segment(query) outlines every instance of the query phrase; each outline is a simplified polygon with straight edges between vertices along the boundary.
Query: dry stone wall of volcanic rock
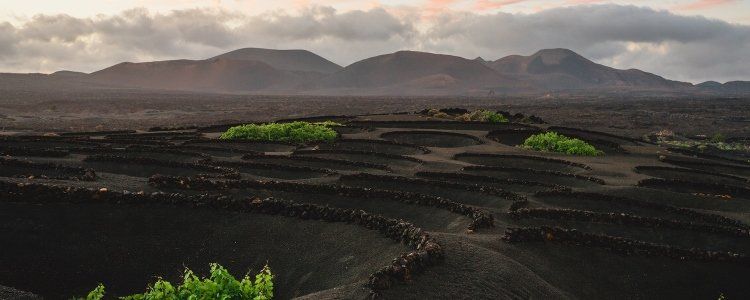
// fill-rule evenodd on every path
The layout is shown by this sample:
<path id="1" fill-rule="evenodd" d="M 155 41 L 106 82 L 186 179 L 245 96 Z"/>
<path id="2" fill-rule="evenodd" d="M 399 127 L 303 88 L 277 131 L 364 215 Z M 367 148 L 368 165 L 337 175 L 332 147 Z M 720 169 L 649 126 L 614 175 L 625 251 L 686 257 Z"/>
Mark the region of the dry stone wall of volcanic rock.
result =
<path id="1" fill-rule="evenodd" d="M 537 218 L 562 221 L 567 221 L 588 222 L 652 228 L 665 228 L 686 230 L 703 232 L 743 238 L 750 238 L 750 230 L 741 228 L 726 226 L 681 221 L 658 218 L 645 217 L 624 213 L 603 213 L 579 210 L 567 209 L 533 208 L 521 208 L 509 212 L 509 216 L 514 219 L 531 218 Z"/>
<path id="2" fill-rule="evenodd" d="M 562 177 L 566 177 L 590 181 L 599 184 L 605 184 L 605 181 L 601 179 L 596 177 L 576 174 L 557 171 L 541 170 L 532 169 L 526 168 L 517 168 L 494 166 L 467 166 L 462 169 L 467 171 L 488 170 L 492 170 L 514 172 L 519 172 L 532 174 L 549 175 Z"/>
<path id="3" fill-rule="evenodd" d="M 669 213 L 673 213 L 687 216 L 693 219 L 708 223 L 711 223 L 724 226 L 735 227 L 745 229 L 750 229 L 750 226 L 740 221 L 715 214 L 701 212 L 686 208 L 646 201 L 639 200 L 616 196 L 584 192 L 576 192 L 568 190 L 551 190 L 549 191 L 541 191 L 534 194 L 538 197 L 551 197 L 560 196 L 578 199 L 582 199 L 607 202 L 621 204 L 630 206 L 657 210 Z"/>
<path id="4" fill-rule="evenodd" d="M 648 178 L 650 179 L 644 179 L 638 182 L 638 186 L 645 187 L 657 187 L 670 188 L 678 190 L 682 190 L 686 189 L 691 190 L 696 190 L 710 194 L 717 195 L 726 195 L 726 194 L 737 197 L 750 198 L 750 189 L 736 186 L 729 185 L 700 182 L 687 181 L 674 179 Z"/>
<path id="5" fill-rule="evenodd" d="M 591 170 L 590 166 L 580 163 L 573 162 L 565 160 L 545 157 L 524 155 L 508 154 L 477 153 L 464 152 L 466 153 L 459 153 L 454 155 L 454 159 L 459 159 L 465 157 L 492 158 L 524 159 L 551 163 L 562 164 L 583 169 L 587 170 Z"/>
<path id="6" fill-rule="evenodd" d="M 306 162 L 310 162 L 327 163 L 345 165 L 355 167 L 376 169 L 383 170 L 389 170 L 389 167 L 385 165 L 366 162 L 345 160 L 343 159 L 333 159 L 316 157 L 308 156 L 296 156 L 278 155 L 274 155 L 259 153 L 250 153 L 242 156 L 243 161 L 244 160 L 263 159 L 267 158 L 271 159 L 275 158 L 280 159 L 286 159 L 295 161 Z"/>
<path id="7" fill-rule="evenodd" d="M 235 169 L 217 166 L 214 166 L 202 163 L 194 163 L 175 161 L 163 160 L 145 157 L 125 157 L 114 155 L 93 155 L 85 158 L 84 161 L 89 162 L 102 162 L 124 164 L 134 164 L 181 168 L 193 170 L 201 172 L 207 172 L 206 176 L 211 176 L 223 178 L 240 178 L 239 172 Z"/>
<path id="8" fill-rule="evenodd" d="M 574 229 L 568 229 L 557 227 L 539 227 L 507 228 L 502 239 L 508 243 L 531 242 L 554 242 L 571 245 L 606 249 L 613 252 L 629 256 L 637 255 L 644 256 L 661 256 L 683 261 L 687 260 L 696 261 L 721 261 L 744 264 L 750 263 L 748 257 L 742 254 L 728 252 L 704 250 L 693 248 L 687 249 L 666 245 L 652 243 L 620 237 L 580 232 Z"/>
<path id="9" fill-rule="evenodd" d="M 444 198 L 407 192 L 382 190 L 365 188 L 348 187 L 337 185 L 318 185 L 289 182 L 267 181 L 238 180 L 224 181 L 212 181 L 201 178 L 183 177 L 175 177 L 156 175 L 149 178 L 149 183 L 158 187 L 200 190 L 220 190 L 248 188 L 274 190 L 313 194 L 324 194 L 365 199 L 383 199 L 444 209 L 455 213 L 465 215 L 473 220 L 468 229 L 475 230 L 482 227 L 494 227 L 494 217 L 490 213 L 474 207 L 448 200 Z"/>
<path id="10" fill-rule="evenodd" d="M 425 184 L 464 190 L 471 192 L 479 192 L 491 195 L 498 196 L 515 201 L 525 199 L 525 197 L 515 193 L 492 187 L 488 187 L 475 184 L 466 184 L 444 181 L 402 177 L 398 176 L 379 175 L 364 173 L 357 173 L 359 174 L 344 175 L 339 178 L 343 181 L 353 179 L 378 181 L 379 182 L 388 182 L 408 184 Z"/>
<path id="11" fill-rule="evenodd" d="M 380 269 L 371 274 L 367 285 L 372 289 L 373 295 L 377 295 L 377 291 L 389 288 L 395 283 L 408 281 L 412 275 L 420 272 L 431 265 L 438 263 L 444 258 L 444 252 L 441 246 L 425 231 L 408 222 L 371 214 L 361 210 L 342 209 L 316 205 L 269 199 L 240 199 L 219 195 L 185 195 L 177 193 L 147 193 L 115 192 L 104 190 L 4 182 L 0 180 L 0 194 L 4 195 L 1 201 L 10 202 L 39 203 L 105 203 L 131 205 L 147 205 L 152 204 L 183 205 L 193 207 L 206 207 L 234 211 L 259 213 L 292 217 L 309 220 L 320 220 L 358 225 L 379 232 L 385 236 L 405 244 L 413 249 L 393 259 L 391 264 Z"/>
<path id="12" fill-rule="evenodd" d="M 96 179 L 96 175 L 94 170 L 77 167 L 65 166 L 52 163 L 39 163 L 8 158 L 0 158 L 0 176 L 10 177 L 14 177 L 54 179 L 73 180 L 92 181 Z"/>

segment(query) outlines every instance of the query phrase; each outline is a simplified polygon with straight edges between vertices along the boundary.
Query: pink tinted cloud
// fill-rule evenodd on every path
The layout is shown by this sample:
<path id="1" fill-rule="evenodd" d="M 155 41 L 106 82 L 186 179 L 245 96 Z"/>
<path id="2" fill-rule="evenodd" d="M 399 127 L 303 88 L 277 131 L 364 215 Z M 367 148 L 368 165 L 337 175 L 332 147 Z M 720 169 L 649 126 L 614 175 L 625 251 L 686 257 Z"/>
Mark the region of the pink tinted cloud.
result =
<path id="1" fill-rule="evenodd" d="M 715 7 L 735 3 L 740 1 L 738 0 L 700 0 L 681 5 L 673 7 L 678 10 L 698 10 L 707 9 Z"/>
<path id="2" fill-rule="evenodd" d="M 430 14 L 434 14 L 439 13 L 446 10 L 450 8 L 450 6 L 460 1 L 456 0 L 429 0 L 424 4 L 423 9 L 426 11 Z"/>
<path id="3" fill-rule="evenodd" d="M 477 0 L 474 6 L 476 10 L 483 11 L 498 9 L 508 5 L 524 2 L 529 0 Z"/>
<path id="4" fill-rule="evenodd" d="M 587 4 L 600 3 L 605 2 L 608 0 L 567 0 L 566 3 L 572 5 Z"/>

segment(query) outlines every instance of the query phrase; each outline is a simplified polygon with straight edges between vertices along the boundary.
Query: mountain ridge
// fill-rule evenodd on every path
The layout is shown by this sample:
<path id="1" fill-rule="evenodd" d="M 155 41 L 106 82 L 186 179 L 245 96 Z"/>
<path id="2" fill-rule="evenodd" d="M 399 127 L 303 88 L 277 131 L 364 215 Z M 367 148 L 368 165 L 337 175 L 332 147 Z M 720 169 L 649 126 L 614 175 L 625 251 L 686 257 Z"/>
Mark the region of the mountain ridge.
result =
<path id="1" fill-rule="evenodd" d="M 515 75 L 533 82 L 538 86 L 545 89 L 558 90 L 562 89 L 569 90 L 599 88 L 630 88 L 665 89 L 687 88 L 693 85 L 689 83 L 669 80 L 658 75 L 635 69 L 618 69 L 596 63 L 571 50 L 562 48 L 542 49 L 529 56 L 511 55 L 487 63 L 491 68 L 503 74 Z"/>
<path id="2" fill-rule="evenodd" d="M 32 89 L 36 88 L 57 89 L 62 87 L 85 89 L 90 85 L 99 88 L 119 88 L 200 92 L 265 94 L 358 95 L 462 95 L 479 96 L 500 94 L 513 95 L 563 93 L 626 93 L 631 92 L 659 94 L 708 95 L 715 94 L 727 95 L 750 94 L 750 81 L 706 82 L 699 84 L 670 80 L 655 74 L 635 69 L 617 69 L 594 62 L 571 50 L 562 48 L 542 49 L 530 55 L 509 55 L 493 61 L 479 57 L 469 59 L 453 55 L 405 50 L 367 58 L 342 67 L 308 50 L 281 50 L 257 48 L 242 48 L 202 60 L 189 60 L 183 59 L 134 63 L 124 62 L 88 74 L 70 71 L 59 71 L 52 74 L 0 74 L 0 79 L 6 78 L 5 84 L 0 84 L 1 89 Z"/>

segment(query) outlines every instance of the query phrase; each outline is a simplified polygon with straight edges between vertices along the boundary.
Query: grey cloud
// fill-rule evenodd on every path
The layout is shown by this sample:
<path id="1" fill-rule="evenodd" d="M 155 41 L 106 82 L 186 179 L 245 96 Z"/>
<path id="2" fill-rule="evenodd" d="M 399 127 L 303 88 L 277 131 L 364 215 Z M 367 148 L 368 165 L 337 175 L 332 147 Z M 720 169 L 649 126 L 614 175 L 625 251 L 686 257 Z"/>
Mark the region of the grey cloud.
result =
<path id="1" fill-rule="evenodd" d="M 4 22 L 6 23 L 0 23 L 0 59 L 4 58 L 9 57 L 14 54 L 15 50 L 15 46 L 17 42 L 17 37 L 15 34 L 15 29 L 10 23 Z"/>
<path id="2" fill-rule="evenodd" d="M 598 5 L 551 9 L 532 14 L 515 14 L 501 13 L 482 15 L 465 12 L 449 12 L 425 23 L 416 24 L 421 17 L 416 9 L 398 16 L 379 8 L 363 11 L 341 12 L 329 7 L 314 6 L 295 14 L 280 11 L 252 16 L 214 9 L 195 9 L 175 11 L 165 14 L 153 14 L 143 9 L 132 9 L 115 15 L 80 18 L 63 15 L 42 15 L 34 17 L 19 25 L 0 23 L 0 71 L 21 72 L 52 71 L 63 69 L 94 71 L 121 61 L 138 61 L 182 58 L 201 59 L 241 47 L 293 48 L 310 50 L 343 65 L 372 56 L 407 49 L 454 54 L 469 58 L 477 56 L 494 59 L 510 54 L 530 54 L 542 48 L 562 47 L 571 49 L 598 62 L 620 68 L 638 68 L 675 79 L 692 81 L 750 79 L 750 27 L 706 18 L 675 15 L 668 12 L 632 6 Z"/>
<path id="3" fill-rule="evenodd" d="M 427 31 L 423 47 L 427 49 L 438 49 L 468 56 L 479 55 L 494 58 L 508 54 L 529 54 L 539 49 L 560 47 L 569 48 L 600 62 L 622 68 L 641 68 L 673 79 L 699 81 L 710 79 L 728 80 L 733 79 L 750 79 L 749 58 L 741 53 L 750 53 L 750 26 L 737 25 L 701 17 L 682 16 L 663 11 L 631 6 L 599 5 L 559 8 L 526 15 L 501 13 L 479 16 L 471 14 L 445 14 Z"/>
<path id="4" fill-rule="evenodd" d="M 67 15 L 38 15 L 28 22 L 19 30 L 18 35 L 26 39 L 32 39 L 49 42 L 56 40 L 69 43 L 74 41 L 81 36 L 93 32 L 91 21 L 72 17 Z"/>
<path id="5" fill-rule="evenodd" d="M 38 15 L 17 26 L 0 22 L 0 71 L 11 72 L 49 72 L 61 69 L 93 71 L 121 61 L 139 61 L 159 59 L 191 58 L 196 59 L 204 58 L 241 47 L 251 46 L 256 47 L 301 48 L 319 51 L 321 55 L 328 56 L 340 63 L 361 58 L 361 55 L 376 55 L 374 51 L 398 49 L 412 44 L 408 41 L 417 34 L 411 21 L 398 19 L 381 8 L 364 11 L 339 12 L 329 7 L 312 7 L 294 15 L 280 12 L 251 16 L 213 9 L 194 9 L 174 11 L 166 14 L 153 14 L 144 9 L 131 9 L 115 15 L 80 18 L 64 15 Z M 341 53 L 350 46 L 363 50 L 348 54 Z"/>
<path id="6" fill-rule="evenodd" d="M 256 35 L 263 35 L 267 38 L 271 36 L 282 39 L 297 40 L 313 40 L 327 37 L 339 39 L 343 41 L 380 40 L 384 41 L 396 36 L 410 36 L 414 34 L 414 27 L 410 22 L 399 19 L 380 8 L 376 8 L 368 11 L 354 11 L 339 13 L 329 7 L 313 7 L 298 15 L 290 15 L 283 13 L 270 14 L 253 17 L 242 29 L 246 32 Z"/>

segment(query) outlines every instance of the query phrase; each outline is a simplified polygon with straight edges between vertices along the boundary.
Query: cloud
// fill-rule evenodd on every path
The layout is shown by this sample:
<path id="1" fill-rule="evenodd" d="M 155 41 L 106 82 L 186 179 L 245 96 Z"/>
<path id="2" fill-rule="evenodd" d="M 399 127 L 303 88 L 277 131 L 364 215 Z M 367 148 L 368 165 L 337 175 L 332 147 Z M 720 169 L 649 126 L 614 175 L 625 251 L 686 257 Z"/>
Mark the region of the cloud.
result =
<path id="1" fill-rule="evenodd" d="M 381 8 L 377 8 L 367 11 L 356 10 L 342 13 L 338 13 L 331 7 L 313 7 L 304 10 L 299 15 L 291 15 L 283 12 L 261 15 L 250 19 L 241 29 L 245 32 L 254 35 L 272 35 L 279 39 L 298 40 L 314 40 L 327 37 L 340 39 L 344 41 L 373 40 L 385 41 L 394 36 L 406 36 L 411 35 L 414 29 L 411 23 L 398 19 Z"/>
<path id="2" fill-rule="evenodd" d="M 17 26 L 7 23 L 0 23 L 0 71 L 34 72 L 38 71 L 49 72 L 61 69 L 93 71 L 121 61 L 142 61 L 160 59 L 191 58 L 195 59 L 211 57 L 222 52 L 246 46 L 284 48 L 302 48 L 335 54 L 339 62 L 352 61 L 364 53 L 375 55 L 374 51 L 392 51 L 411 46 L 409 41 L 416 35 L 412 21 L 395 17 L 381 8 L 339 12 L 331 7 L 307 7 L 296 14 L 279 11 L 252 16 L 215 9 L 196 9 L 178 10 L 167 13 L 151 13 L 145 9 L 131 9 L 115 15 L 102 15 L 90 18 L 77 18 L 67 15 L 38 15 Z M 352 54 L 341 53 L 352 48 Z"/>
<path id="3" fill-rule="evenodd" d="M 750 53 L 750 26 L 739 25 L 701 17 L 676 15 L 668 12 L 633 6 L 605 5 L 575 6 L 551 9 L 532 14 L 518 14 L 500 13 L 485 15 L 466 13 L 445 14 L 438 18 L 426 34 L 424 48 L 443 52 L 456 53 L 469 57 L 480 56 L 492 58 L 514 53 L 527 55 L 544 48 L 569 48 L 602 63 L 622 68 L 639 68 L 680 80 L 700 81 L 710 78 L 724 80 L 741 78 L 750 79 L 750 57 L 742 53 Z"/>
<path id="4" fill-rule="evenodd" d="M 529 0 L 477 0 L 475 4 L 475 9 L 479 11 L 493 10 L 501 8 L 505 6 L 528 1 Z"/>
<path id="5" fill-rule="evenodd" d="M 688 11 L 693 10 L 703 10 L 725 5 L 739 2 L 739 0 L 699 0 L 689 3 L 675 6 L 674 8 L 677 10 L 684 10 Z"/>
<path id="6" fill-rule="evenodd" d="M 17 36 L 15 33 L 15 29 L 10 23 L 4 22 L 6 23 L 0 23 L 0 59 L 5 59 L 10 57 L 15 54 L 15 46 L 17 43 Z"/>
<path id="7" fill-rule="evenodd" d="M 132 9 L 113 15 L 101 15 L 89 18 L 78 18 L 66 15 L 38 15 L 18 24 L 0 23 L 0 72 L 50 72 L 62 69 L 94 71 L 122 61 L 143 61 L 184 58 L 201 59 L 243 47 L 257 47 L 310 50 L 343 65 L 372 56 L 407 49 L 453 54 L 469 58 L 481 56 L 487 59 L 495 59 L 512 54 L 530 54 L 542 48 L 569 48 L 600 63 L 622 68 L 638 68 L 675 79 L 692 81 L 750 79 L 750 27 L 702 17 L 676 15 L 669 12 L 634 6 L 606 5 L 592 5 L 560 7 L 529 14 L 492 13 L 481 14 L 444 8 L 459 2 L 448 0 L 429 1 L 435 10 L 420 10 L 413 7 L 391 7 L 343 11 L 324 6 L 309 6 L 295 12 L 277 10 L 257 15 L 250 15 L 218 9 L 196 9 L 178 10 L 166 13 L 154 13 L 144 9 Z M 513 1 L 492 1 L 497 3 Z"/>

